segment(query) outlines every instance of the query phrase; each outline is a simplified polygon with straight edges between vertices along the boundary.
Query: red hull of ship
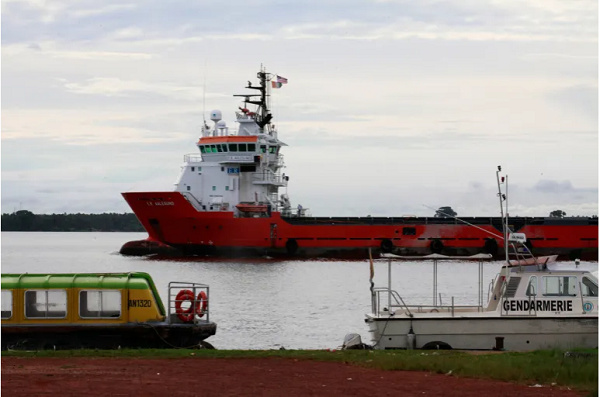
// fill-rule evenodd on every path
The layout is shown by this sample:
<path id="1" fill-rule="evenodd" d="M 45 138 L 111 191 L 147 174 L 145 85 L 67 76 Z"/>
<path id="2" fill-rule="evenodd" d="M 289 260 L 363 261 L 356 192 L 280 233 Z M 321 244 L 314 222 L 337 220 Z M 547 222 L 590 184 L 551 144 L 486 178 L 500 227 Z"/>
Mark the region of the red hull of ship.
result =
<path id="1" fill-rule="evenodd" d="M 405 255 L 422 255 L 434 252 L 452 255 L 466 255 L 484 252 L 500 254 L 502 243 L 501 237 L 499 218 L 467 218 L 478 227 L 473 227 L 452 219 L 430 218 L 285 218 L 278 212 L 274 212 L 268 217 L 253 217 L 239 218 L 229 211 L 197 211 L 179 192 L 143 192 L 122 194 L 148 233 L 150 238 L 138 243 L 144 246 L 137 252 L 135 242 L 127 243 L 120 252 L 127 254 L 143 254 L 167 252 L 165 246 L 180 254 L 204 254 L 224 256 L 255 255 L 319 257 L 365 257 L 368 247 L 378 252 L 392 252 Z M 543 218 L 515 218 L 516 230 L 527 235 L 533 252 L 537 255 L 559 255 L 563 258 L 598 260 L 598 230 L 597 219 L 583 218 L 566 223 L 559 219 L 545 222 Z M 152 247 L 159 247 L 154 253 Z"/>

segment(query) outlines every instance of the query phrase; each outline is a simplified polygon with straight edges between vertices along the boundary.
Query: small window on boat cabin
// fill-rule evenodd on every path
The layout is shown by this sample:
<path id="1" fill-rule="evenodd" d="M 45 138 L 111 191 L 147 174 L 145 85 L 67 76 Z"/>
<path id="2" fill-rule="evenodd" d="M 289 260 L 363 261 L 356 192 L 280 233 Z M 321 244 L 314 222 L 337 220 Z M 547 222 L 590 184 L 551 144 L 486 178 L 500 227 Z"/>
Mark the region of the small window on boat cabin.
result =
<path id="1" fill-rule="evenodd" d="M 82 290 L 79 294 L 79 316 L 82 318 L 117 318 L 121 317 L 121 291 L 117 290 Z"/>
<path id="2" fill-rule="evenodd" d="M 598 295 L 598 287 L 595 282 L 587 277 L 583 277 L 581 286 L 582 288 L 582 295 L 584 296 L 593 297 L 597 297 Z"/>
<path id="3" fill-rule="evenodd" d="M 276 153 L 276 146 L 269 146 L 269 153 L 273 154 Z"/>
<path id="4" fill-rule="evenodd" d="M 577 277 L 573 276 L 545 276 L 542 278 L 543 290 L 543 296 L 576 296 Z"/>
<path id="5" fill-rule="evenodd" d="M 220 144 L 216 145 L 217 152 L 219 152 L 219 153 L 223 152 L 222 146 L 223 145 Z"/>
<path id="6" fill-rule="evenodd" d="M 222 151 L 224 152 L 228 152 L 228 148 L 227 144 L 223 144 L 221 145 L 222 147 Z"/>
<path id="7" fill-rule="evenodd" d="M 187 191 L 190 191 L 191 190 L 191 186 L 188 185 L 187 187 Z"/>
<path id="8" fill-rule="evenodd" d="M 237 152 L 238 150 L 238 145 L 235 143 L 230 143 L 229 146 L 229 151 L 232 152 Z"/>
<path id="9" fill-rule="evenodd" d="M 212 190 L 215 191 L 216 191 L 216 186 L 212 186 Z"/>
<path id="10" fill-rule="evenodd" d="M 527 287 L 526 294 L 528 296 L 536 296 L 537 294 L 537 277 L 535 276 L 531 276 L 530 279 L 529 283 Z"/>
<path id="11" fill-rule="evenodd" d="M 1 318 L 4 319 L 9 319 L 12 317 L 13 295 L 13 291 L 9 290 L 2 290 L 1 293 Z"/>
<path id="12" fill-rule="evenodd" d="M 266 151 L 266 145 L 261 145 L 260 148 L 260 152 L 262 153 L 266 153 L 267 149 Z"/>
<path id="13" fill-rule="evenodd" d="M 227 191 L 229 191 L 229 187 L 227 184 L 225 187 L 226 192 Z"/>
<path id="14" fill-rule="evenodd" d="M 416 235 L 416 228 L 414 227 L 404 227 L 403 230 L 403 235 Z"/>
<path id="15" fill-rule="evenodd" d="M 251 152 L 255 152 L 256 150 L 256 144 L 253 143 L 249 143 L 248 146 L 248 151 Z"/>
<path id="16" fill-rule="evenodd" d="M 205 145 L 201 145 L 199 146 L 200 150 L 201 153 L 205 153 Z"/>
<path id="17" fill-rule="evenodd" d="M 31 290 L 25 291 L 25 314 L 26 318 L 65 318 L 67 311 L 67 295 L 66 290 L 60 289 L 55 289 L 51 290 Z"/>
<path id="18" fill-rule="evenodd" d="M 192 173 L 193 172 L 195 171 L 195 167 L 192 166 L 191 169 Z"/>
<path id="19" fill-rule="evenodd" d="M 247 150 L 247 144 L 243 143 L 242 143 L 238 144 L 239 153 L 240 152 L 246 152 Z"/>
<path id="20" fill-rule="evenodd" d="M 214 145 L 210 145 L 211 151 L 213 153 L 217 153 L 216 145 L 212 144 Z"/>

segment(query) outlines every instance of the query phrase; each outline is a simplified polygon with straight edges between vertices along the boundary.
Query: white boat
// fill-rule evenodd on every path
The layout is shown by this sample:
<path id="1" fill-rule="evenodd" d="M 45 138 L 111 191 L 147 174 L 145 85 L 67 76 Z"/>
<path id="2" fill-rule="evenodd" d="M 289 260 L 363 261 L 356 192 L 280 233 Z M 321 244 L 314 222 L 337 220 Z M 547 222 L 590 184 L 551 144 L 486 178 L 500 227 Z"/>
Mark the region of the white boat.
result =
<path id="1" fill-rule="evenodd" d="M 489 287 L 487 305 L 483 305 L 482 264 L 491 257 L 484 254 L 467 257 L 448 257 L 440 255 L 431 255 L 422 258 L 432 260 L 434 265 L 433 301 L 431 306 L 406 304 L 402 296 L 392 288 L 391 272 L 392 264 L 410 258 L 388 254 L 380 260 L 388 260 L 388 286 L 372 288 L 372 313 L 365 315 L 374 349 L 445 349 L 522 351 L 544 349 L 598 348 L 598 280 L 596 275 L 575 263 L 558 263 L 555 256 L 539 258 L 532 257 L 525 245 L 526 236 L 511 232 L 503 221 L 506 262 Z M 479 303 L 473 306 L 455 306 L 453 297 L 450 305 L 442 305 L 437 303 L 437 266 L 439 261 L 452 259 L 479 260 Z M 506 198 L 501 189 L 501 185 L 506 186 L 506 178 L 499 178 L 500 167 L 498 167 L 498 184 L 502 215 L 504 220 L 508 211 L 502 208 Z"/>

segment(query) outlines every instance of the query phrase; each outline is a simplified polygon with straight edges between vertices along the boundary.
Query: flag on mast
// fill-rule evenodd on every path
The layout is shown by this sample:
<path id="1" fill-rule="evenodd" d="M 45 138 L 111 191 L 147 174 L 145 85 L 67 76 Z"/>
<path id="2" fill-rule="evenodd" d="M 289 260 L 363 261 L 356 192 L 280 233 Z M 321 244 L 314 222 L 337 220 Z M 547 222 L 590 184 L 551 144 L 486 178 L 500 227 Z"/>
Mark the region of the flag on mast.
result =
<path id="1" fill-rule="evenodd" d="M 280 82 L 272 81 L 272 88 L 277 88 L 277 89 L 282 87 L 282 83 Z"/>
<path id="2" fill-rule="evenodd" d="M 279 83 L 286 84 L 288 83 L 288 79 L 284 77 L 278 75 L 276 76 L 277 78 L 277 82 Z"/>

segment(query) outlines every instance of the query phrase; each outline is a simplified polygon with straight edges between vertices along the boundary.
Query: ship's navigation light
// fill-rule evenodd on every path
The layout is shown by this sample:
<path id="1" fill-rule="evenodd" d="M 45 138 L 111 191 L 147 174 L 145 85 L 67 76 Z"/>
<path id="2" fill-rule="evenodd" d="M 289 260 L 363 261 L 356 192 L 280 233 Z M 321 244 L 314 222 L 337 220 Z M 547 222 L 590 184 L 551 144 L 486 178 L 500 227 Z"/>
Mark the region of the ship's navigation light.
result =
<path id="1" fill-rule="evenodd" d="M 505 179 L 505 178 L 503 175 L 501 178 L 501 183 L 504 183 Z"/>

